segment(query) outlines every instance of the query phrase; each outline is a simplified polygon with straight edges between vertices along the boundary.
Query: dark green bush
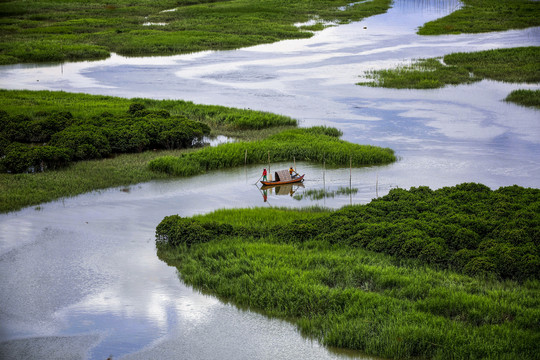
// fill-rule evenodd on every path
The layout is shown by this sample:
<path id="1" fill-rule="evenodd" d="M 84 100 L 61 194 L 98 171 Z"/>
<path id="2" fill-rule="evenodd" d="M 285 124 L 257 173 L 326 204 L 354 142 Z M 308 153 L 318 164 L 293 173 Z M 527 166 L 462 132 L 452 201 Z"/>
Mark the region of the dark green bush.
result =
<path id="1" fill-rule="evenodd" d="M 134 115 L 138 112 L 142 111 L 145 109 L 145 105 L 141 103 L 133 103 L 129 106 L 128 113 L 129 114 Z"/>
<path id="2" fill-rule="evenodd" d="M 111 153 L 109 141 L 99 128 L 92 126 L 72 126 L 53 135 L 49 145 L 70 149 L 71 153 L 72 159 L 77 160 L 85 160 L 106 157 Z"/>
<path id="3" fill-rule="evenodd" d="M 17 142 L 13 142 L 4 149 L 5 156 L 0 160 L 4 169 L 9 172 L 14 173 L 19 173 L 26 172 L 32 164 L 31 149 L 27 145 Z"/>
<path id="4" fill-rule="evenodd" d="M 158 246 L 168 245 L 173 247 L 181 245 L 190 246 L 194 244 L 207 242 L 216 237 L 223 236 L 228 236 L 234 234 L 234 228 L 227 224 L 219 224 L 214 222 L 206 223 L 202 223 L 190 218 L 184 218 L 177 215 L 172 215 L 163 219 L 156 229 L 156 242 Z"/>
<path id="5" fill-rule="evenodd" d="M 52 146 L 39 146 L 32 149 L 31 158 L 32 165 L 39 170 L 51 169 L 51 170 L 66 166 L 70 161 L 70 153 L 69 149 L 65 148 L 60 148 Z"/>
<path id="6" fill-rule="evenodd" d="M 0 156 L 7 155 L 8 146 L 12 143 L 26 144 L 12 147 L 9 156 L 2 160 L 3 171 L 16 172 L 26 172 L 32 165 L 36 170 L 53 169 L 66 165 L 66 156 L 72 161 L 104 158 L 116 153 L 125 153 L 140 152 L 151 149 L 174 149 L 191 147 L 202 143 L 203 138 L 211 132 L 209 126 L 203 123 L 191 120 L 183 116 L 172 116 L 165 110 L 150 111 L 141 103 L 133 103 L 126 114 L 117 115 L 107 112 L 87 118 L 75 118 L 70 112 L 64 111 L 47 112 L 43 111 L 35 113 L 33 118 L 26 115 L 9 116 L 7 112 L 0 113 L 1 120 L 0 125 Z M 38 150 L 36 145 L 44 146 L 43 150 Z"/>

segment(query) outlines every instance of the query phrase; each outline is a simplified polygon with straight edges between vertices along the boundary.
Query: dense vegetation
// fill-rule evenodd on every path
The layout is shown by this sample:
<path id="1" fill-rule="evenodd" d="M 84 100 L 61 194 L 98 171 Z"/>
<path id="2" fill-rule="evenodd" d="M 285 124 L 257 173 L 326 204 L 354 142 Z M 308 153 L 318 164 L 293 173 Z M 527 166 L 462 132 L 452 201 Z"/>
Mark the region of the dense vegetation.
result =
<path id="1" fill-rule="evenodd" d="M 0 169 L 13 173 L 27 172 L 30 167 L 37 169 L 56 169 L 74 161 L 105 158 L 115 154 L 139 152 L 149 150 L 189 148 L 201 144 L 204 137 L 210 134 L 210 128 L 207 124 L 224 127 L 227 125 L 239 129 L 257 129 L 280 125 L 295 125 L 296 121 L 289 118 L 262 112 L 237 110 L 215 107 L 201 106 L 197 107 L 190 103 L 180 102 L 183 106 L 181 114 L 171 116 L 170 111 L 163 109 L 147 109 L 143 102 L 133 102 L 121 112 L 110 112 L 106 111 L 93 115 L 84 114 L 79 111 L 77 118 L 69 111 L 64 110 L 56 103 L 53 110 L 40 110 L 29 114 L 28 107 L 21 113 L 19 104 L 7 107 L 15 112 L 0 111 Z M 14 93 L 28 101 L 41 95 L 24 92 L 22 96 Z M 3 91 L 7 98 L 12 98 L 13 93 Z M 154 101 L 154 104 L 167 105 L 171 102 L 160 103 Z M 96 97 L 101 103 L 102 97 Z M 70 98 L 77 99 L 77 95 Z"/>
<path id="2" fill-rule="evenodd" d="M 385 12 L 392 0 L 374 0 L 350 5 L 350 0 L 313 0 L 308 2 L 300 0 L 261 0 L 257 1 L 235 0 L 155 0 L 80 1 L 53 0 L 45 1 L 18 1 L 0 2 L 0 65 L 25 62 L 41 62 L 70 61 L 105 58 L 112 52 L 131 56 L 166 55 L 208 50 L 232 49 L 281 40 L 311 37 L 313 31 L 322 29 L 324 21 L 346 22 Z M 315 19 L 320 22 L 314 26 L 298 27 L 293 24 Z"/>
<path id="3" fill-rule="evenodd" d="M 508 82 L 529 83 L 540 83 L 540 47 L 521 47 L 517 48 L 501 49 L 467 53 L 456 53 L 445 55 L 442 59 L 436 58 L 419 60 L 413 64 L 389 70 L 379 70 L 368 73 L 366 77 L 375 81 L 358 83 L 361 85 L 391 88 L 403 88 L 426 89 L 438 88 L 448 85 L 466 84 L 485 79 L 489 79 Z"/>
<path id="4" fill-rule="evenodd" d="M 330 165 L 349 165 L 356 166 L 386 164 L 396 160 L 394 153 L 391 149 L 350 143 L 339 139 L 341 132 L 335 128 L 319 127 L 311 127 L 313 128 L 288 130 L 259 141 L 222 144 L 216 147 L 209 147 L 193 153 L 184 154 L 179 157 L 168 156 L 151 161 L 149 165 L 152 170 L 179 176 L 186 176 L 204 173 L 206 171 L 251 164 L 297 160 L 312 161 L 321 163 L 325 162 Z"/>
<path id="5" fill-rule="evenodd" d="M 109 127 L 108 120 L 116 124 L 119 118 L 138 122 L 138 117 L 125 113 L 132 103 L 138 103 L 146 107 L 143 113 L 162 114 L 168 113 L 172 116 L 163 120 L 176 117 L 193 122 L 207 124 L 215 134 L 223 134 L 248 140 L 257 140 L 291 127 L 296 121 L 288 117 L 262 112 L 229 108 L 218 106 L 197 105 L 190 102 L 172 100 L 126 99 L 116 97 L 43 91 L 10 91 L 0 90 L 0 106 L 8 115 L 9 119 L 31 119 L 23 123 L 29 126 L 14 127 L 27 135 L 19 137 L 20 144 L 12 146 L 24 154 L 23 160 L 34 160 L 47 147 L 24 144 L 31 140 L 31 136 L 45 137 L 53 135 L 43 129 L 60 127 L 76 121 L 102 122 L 102 114 L 106 115 L 105 127 Z M 168 175 L 151 171 L 146 167 L 149 160 L 166 155 L 177 155 L 188 150 L 169 150 L 153 151 L 117 155 L 96 160 L 79 161 L 68 166 L 44 172 L 13 174 L 0 173 L 0 212 L 14 211 L 28 205 L 34 205 L 67 196 L 71 196 L 98 189 L 132 184 L 167 177 Z M 72 150 L 57 150 L 50 155 L 49 169 L 71 159 Z M 0 150 L 5 153 L 10 143 L 4 136 Z M 8 127 L 8 122 L 1 121 L 0 127 Z M 41 168 L 41 162 L 32 161 Z M 120 128 L 114 127 L 113 133 Z M 88 137 L 93 138 L 93 133 Z"/>
<path id="6" fill-rule="evenodd" d="M 363 206 L 351 206 L 335 211 L 316 209 L 293 210 L 263 209 L 224 210 L 204 216 L 185 218 L 177 216 L 166 217 L 156 230 L 158 253 L 162 259 L 177 267 L 186 282 L 243 306 L 263 310 L 271 315 L 285 317 L 296 323 L 302 332 L 328 345 L 362 350 L 366 353 L 391 358 L 443 358 L 462 359 L 481 358 L 534 359 L 540 349 L 540 296 L 539 268 L 540 190 L 512 186 L 493 191 L 480 184 L 464 184 L 434 191 L 424 187 L 409 190 L 395 189 L 386 196 Z"/>
<path id="7" fill-rule="evenodd" d="M 191 147 L 201 143 L 204 136 L 209 135 L 210 129 L 206 124 L 190 120 L 182 116 L 173 117 L 166 111 L 147 111 L 142 103 L 132 103 L 125 115 L 120 117 L 106 112 L 91 118 L 74 118 L 70 112 L 37 112 L 33 117 L 21 116 L 10 116 L 6 111 L 0 111 L 0 142 L 5 143 L 0 149 L 0 166 L 5 171 L 16 173 L 26 172 L 31 167 L 42 170 L 62 167 L 73 161 L 105 158 L 113 154 L 140 152 L 152 149 L 175 149 Z"/>
<path id="8" fill-rule="evenodd" d="M 477 33 L 497 31 L 502 31 L 512 29 L 521 29 L 536 26 L 540 26 L 540 2 L 532 0 L 460 0 L 465 4 L 462 8 L 442 18 L 427 23 L 418 29 L 418 34 L 423 35 L 434 35 L 468 33 Z"/>

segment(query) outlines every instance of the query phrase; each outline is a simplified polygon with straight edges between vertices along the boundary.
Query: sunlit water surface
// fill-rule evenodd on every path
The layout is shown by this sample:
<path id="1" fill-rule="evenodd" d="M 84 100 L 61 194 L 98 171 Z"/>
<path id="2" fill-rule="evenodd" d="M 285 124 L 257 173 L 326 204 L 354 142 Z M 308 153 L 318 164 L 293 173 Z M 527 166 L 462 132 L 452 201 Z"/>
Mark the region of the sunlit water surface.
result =
<path id="1" fill-rule="evenodd" d="M 268 191 L 266 195 L 254 184 L 261 174 L 260 166 L 234 169 L 181 180 L 153 182 L 92 193 L 0 216 L 0 358 L 104 358 L 215 359 L 272 359 L 276 358 L 331 359 L 363 355 L 321 347 L 316 341 L 303 338 L 290 323 L 234 307 L 184 285 L 173 268 L 160 261 L 155 254 L 154 229 L 164 216 L 175 214 L 186 216 L 225 207 L 278 206 L 296 207 L 314 205 L 337 208 L 347 204 L 366 203 L 396 187 L 427 186 L 437 188 L 469 181 L 480 182 L 493 188 L 515 184 L 532 187 L 540 186 L 540 112 L 500 101 L 512 90 L 539 86 L 484 81 L 477 84 L 425 91 L 376 89 L 354 85 L 364 71 L 395 66 L 417 58 L 440 56 L 453 52 L 540 44 L 540 29 L 471 35 L 418 37 L 414 30 L 425 22 L 445 15 L 460 6 L 457 1 L 397 1 L 389 13 L 347 25 L 329 28 L 310 39 L 280 42 L 236 51 L 200 53 L 174 57 L 126 58 L 115 55 L 104 61 L 52 65 L 0 67 L 0 87 L 7 89 L 42 89 L 133 97 L 169 98 L 271 111 L 295 117 L 305 126 L 324 124 L 342 129 L 346 140 L 394 148 L 400 160 L 390 166 L 331 170 L 300 162 L 297 170 L 307 175 L 304 187 Z M 357 191 L 353 194 L 312 200 L 307 191 L 324 189 L 331 193 L 349 185 Z M 273 169 L 285 168 L 290 164 L 272 164 Z"/>

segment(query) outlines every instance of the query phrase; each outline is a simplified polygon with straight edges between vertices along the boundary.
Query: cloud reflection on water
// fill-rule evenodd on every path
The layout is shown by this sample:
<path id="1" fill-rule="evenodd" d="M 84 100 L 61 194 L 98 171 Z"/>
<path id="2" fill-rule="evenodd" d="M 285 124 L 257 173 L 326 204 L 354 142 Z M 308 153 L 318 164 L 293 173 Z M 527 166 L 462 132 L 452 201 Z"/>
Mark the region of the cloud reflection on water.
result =
<path id="1" fill-rule="evenodd" d="M 129 58 L 113 55 L 108 60 L 57 65 L 0 66 L 0 87 L 7 88 L 50 89 L 129 97 L 178 98 L 197 102 L 271 111 L 299 118 L 302 126 L 327 125 L 342 128 L 345 140 L 394 148 L 401 160 L 388 166 L 353 169 L 353 187 L 359 189 L 356 195 L 316 201 L 298 201 L 288 196 L 269 196 L 269 203 L 276 206 L 314 205 L 338 207 L 351 203 L 365 203 L 395 187 L 428 186 L 436 188 L 468 181 L 482 182 L 491 187 L 518 184 L 538 187 L 540 175 L 540 128 L 537 111 L 501 102 L 509 91 L 528 86 L 488 82 L 429 91 L 377 89 L 353 85 L 365 70 L 403 64 L 414 58 L 439 56 L 456 51 L 472 51 L 519 45 L 540 45 L 540 28 L 500 33 L 435 37 L 415 36 L 416 27 L 454 9 L 458 1 L 397 1 L 387 14 L 318 32 L 312 39 L 286 41 L 234 51 L 201 53 L 167 57 Z M 216 358 L 237 358 L 240 352 L 253 358 L 284 354 L 291 358 L 336 358 L 341 357 L 300 337 L 292 325 L 242 311 L 183 286 L 174 270 L 156 258 L 153 242 L 154 229 L 164 216 L 178 213 L 185 216 L 225 207 L 268 206 L 253 183 L 260 175 L 260 166 L 216 172 L 187 179 L 152 182 L 131 187 L 129 192 L 112 189 L 42 205 L 41 212 L 32 208 L 0 216 L 0 279 L 2 340 L 30 337 L 37 344 L 55 349 L 64 334 L 78 334 L 85 349 L 93 349 L 92 358 L 127 355 L 133 358 Z M 305 189 L 335 189 L 348 185 L 349 168 L 324 171 L 320 166 L 301 164 L 307 175 Z M 76 340 L 63 340 L 81 352 Z"/>

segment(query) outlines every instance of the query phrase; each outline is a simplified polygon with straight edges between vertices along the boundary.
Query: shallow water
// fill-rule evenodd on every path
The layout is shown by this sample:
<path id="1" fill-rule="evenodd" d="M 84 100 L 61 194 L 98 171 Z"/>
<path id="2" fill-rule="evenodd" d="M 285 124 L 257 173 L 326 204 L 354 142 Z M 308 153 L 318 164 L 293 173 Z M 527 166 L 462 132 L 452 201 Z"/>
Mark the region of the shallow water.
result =
<path id="1" fill-rule="evenodd" d="M 0 216 L 0 357 L 59 358 L 157 358 L 216 359 L 289 358 L 320 359 L 362 356 L 357 353 L 335 352 L 299 335 L 292 324 L 240 309 L 184 286 L 175 270 L 162 262 L 155 256 L 154 229 L 164 216 L 175 214 L 186 216 L 225 207 L 318 205 L 336 207 L 352 203 L 366 203 L 396 187 L 427 186 L 437 188 L 469 181 L 481 182 L 493 188 L 506 185 L 540 187 L 540 112 L 500 101 L 513 89 L 540 87 L 484 81 L 476 84 L 428 91 L 375 89 L 354 85 L 365 70 L 394 66 L 416 58 L 438 56 L 453 52 L 540 44 L 540 29 L 473 35 L 418 37 L 414 30 L 424 22 L 448 14 L 460 4 L 456 1 L 400 1 L 386 14 L 357 23 L 330 28 L 306 40 L 287 41 L 235 51 L 201 53 L 174 57 L 124 58 L 116 55 L 103 61 L 41 66 L 0 66 L 0 88 L 60 90 L 131 97 L 171 98 L 276 112 L 298 118 L 303 126 L 325 124 L 342 129 L 346 140 L 394 148 L 401 161 L 381 167 L 324 170 L 319 166 L 299 162 L 298 171 L 306 174 L 305 188 L 296 188 L 295 196 L 314 189 L 333 191 L 350 185 L 359 191 L 355 194 L 315 200 L 268 192 L 267 202 L 254 183 L 260 175 L 260 167 L 239 168 L 181 180 L 153 182 L 92 193 Z M 272 164 L 272 169 L 286 168 L 290 164 Z"/>

